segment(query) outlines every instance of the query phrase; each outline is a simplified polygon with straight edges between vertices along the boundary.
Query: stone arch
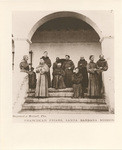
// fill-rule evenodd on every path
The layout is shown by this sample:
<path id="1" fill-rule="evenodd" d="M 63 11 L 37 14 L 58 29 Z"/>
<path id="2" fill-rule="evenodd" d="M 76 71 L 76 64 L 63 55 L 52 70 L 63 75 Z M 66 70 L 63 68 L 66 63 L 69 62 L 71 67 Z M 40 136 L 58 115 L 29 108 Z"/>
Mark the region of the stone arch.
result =
<path id="1" fill-rule="evenodd" d="M 99 35 L 100 39 L 102 39 L 102 32 L 96 24 L 97 23 L 95 23 L 89 18 L 84 15 L 81 14 L 76 12 L 64 11 L 59 11 L 61 12 L 56 12 L 48 15 L 39 20 L 32 28 L 29 33 L 28 36 L 28 40 L 31 41 L 31 39 L 36 30 L 43 24 L 50 20 L 57 18 L 59 18 L 63 16 L 64 17 L 72 17 L 83 20 L 83 21 L 87 23 L 95 30 L 98 35 Z"/>

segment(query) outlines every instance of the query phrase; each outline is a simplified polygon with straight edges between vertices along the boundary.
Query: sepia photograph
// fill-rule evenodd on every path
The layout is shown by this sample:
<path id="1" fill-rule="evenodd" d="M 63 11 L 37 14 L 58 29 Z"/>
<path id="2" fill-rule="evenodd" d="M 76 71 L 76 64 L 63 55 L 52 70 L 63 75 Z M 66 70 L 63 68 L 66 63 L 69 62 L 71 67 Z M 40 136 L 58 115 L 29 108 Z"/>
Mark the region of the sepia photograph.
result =
<path id="1" fill-rule="evenodd" d="M 89 150 L 93 149 L 114 150 L 122 150 L 122 102 L 122 71 L 121 67 L 122 47 L 122 4 L 122 0 L 84 0 L 44 0 L 0 0 L 0 87 L 0 149 L 3 150 Z"/>
<path id="2" fill-rule="evenodd" d="M 13 89 L 13 114 L 79 114 L 114 114 L 114 56 L 114 10 L 108 10 L 104 11 L 98 10 L 86 11 L 32 11 L 28 12 L 24 11 L 16 11 L 12 12 L 12 67 Z"/>

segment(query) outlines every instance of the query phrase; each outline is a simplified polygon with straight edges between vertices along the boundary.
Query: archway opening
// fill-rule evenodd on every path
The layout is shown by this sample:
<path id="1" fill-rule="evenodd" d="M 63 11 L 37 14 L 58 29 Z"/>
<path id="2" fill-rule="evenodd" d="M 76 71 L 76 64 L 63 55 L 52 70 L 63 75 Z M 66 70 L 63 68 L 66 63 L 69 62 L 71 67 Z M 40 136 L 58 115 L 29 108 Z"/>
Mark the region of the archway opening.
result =
<path id="1" fill-rule="evenodd" d="M 102 32 L 99 28 L 96 23 L 86 16 L 80 13 L 68 11 L 60 11 L 58 12 L 52 13 L 47 15 L 39 20 L 39 21 L 34 24 L 34 26 L 33 26 L 28 34 L 28 39 L 31 40 L 33 35 L 39 27 L 43 25 L 45 23 L 51 20 L 58 18 L 67 17 L 71 17 L 79 19 L 85 22 L 91 26 L 96 32 L 99 36 L 101 40 L 102 38 Z"/>
<path id="2" fill-rule="evenodd" d="M 38 28 L 31 38 L 32 43 L 30 47 L 33 53 L 32 62 L 32 64 L 34 68 L 38 65 L 39 61 L 39 60 L 42 56 L 44 51 L 48 51 L 48 54 L 51 60 L 52 64 L 55 62 L 56 57 L 60 57 L 58 58 L 64 59 L 66 54 L 70 55 L 72 61 L 74 62 L 75 66 L 77 66 L 77 64 L 81 56 L 84 56 L 87 61 L 89 62 L 89 56 L 93 54 L 94 56 L 95 54 L 95 62 L 98 58 L 98 57 L 101 53 L 101 45 L 99 41 L 100 38 L 96 31 L 92 28 L 89 24 L 82 20 L 74 17 L 62 17 L 58 18 L 52 19 L 39 26 Z M 52 66 L 51 68 L 51 75 L 52 73 Z"/>

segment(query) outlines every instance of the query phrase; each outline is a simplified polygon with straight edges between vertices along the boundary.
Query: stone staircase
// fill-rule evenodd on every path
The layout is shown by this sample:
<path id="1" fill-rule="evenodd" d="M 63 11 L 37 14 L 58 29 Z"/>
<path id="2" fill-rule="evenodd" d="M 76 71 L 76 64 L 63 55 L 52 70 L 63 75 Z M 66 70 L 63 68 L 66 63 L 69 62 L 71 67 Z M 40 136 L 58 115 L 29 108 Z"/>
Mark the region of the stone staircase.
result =
<path id="1" fill-rule="evenodd" d="M 27 112 L 32 113 L 30 112 L 41 113 L 86 113 L 84 112 L 89 113 L 97 112 L 102 113 L 108 113 L 108 107 L 104 99 L 89 99 L 86 93 L 85 98 L 81 98 L 77 99 L 71 98 L 73 95 L 73 89 L 71 88 L 64 89 L 60 89 L 56 90 L 57 89 L 50 88 L 49 91 L 49 98 L 35 98 L 34 96 L 34 92 L 30 92 L 28 93 L 28 97 L 25 98 L 25 102 L 22 106 L 22 112 Z"/>

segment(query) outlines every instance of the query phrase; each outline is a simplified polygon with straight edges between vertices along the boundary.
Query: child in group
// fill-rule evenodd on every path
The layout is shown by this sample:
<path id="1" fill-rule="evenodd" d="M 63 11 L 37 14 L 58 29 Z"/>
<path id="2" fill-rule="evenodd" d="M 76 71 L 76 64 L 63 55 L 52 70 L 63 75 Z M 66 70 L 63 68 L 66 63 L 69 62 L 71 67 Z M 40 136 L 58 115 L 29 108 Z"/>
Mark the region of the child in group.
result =
<path id="1" fill-rule="evenodd" d="M 79 71 L 79 70 L 78 66 L 77 68 L 75 68 L 72 78 L 73 88 L 73 93 L 74 91 L 73 96 L 72 98 L 81 98 L 82 96 L 82 79 L 83 79 L 82 75 Z"/>

